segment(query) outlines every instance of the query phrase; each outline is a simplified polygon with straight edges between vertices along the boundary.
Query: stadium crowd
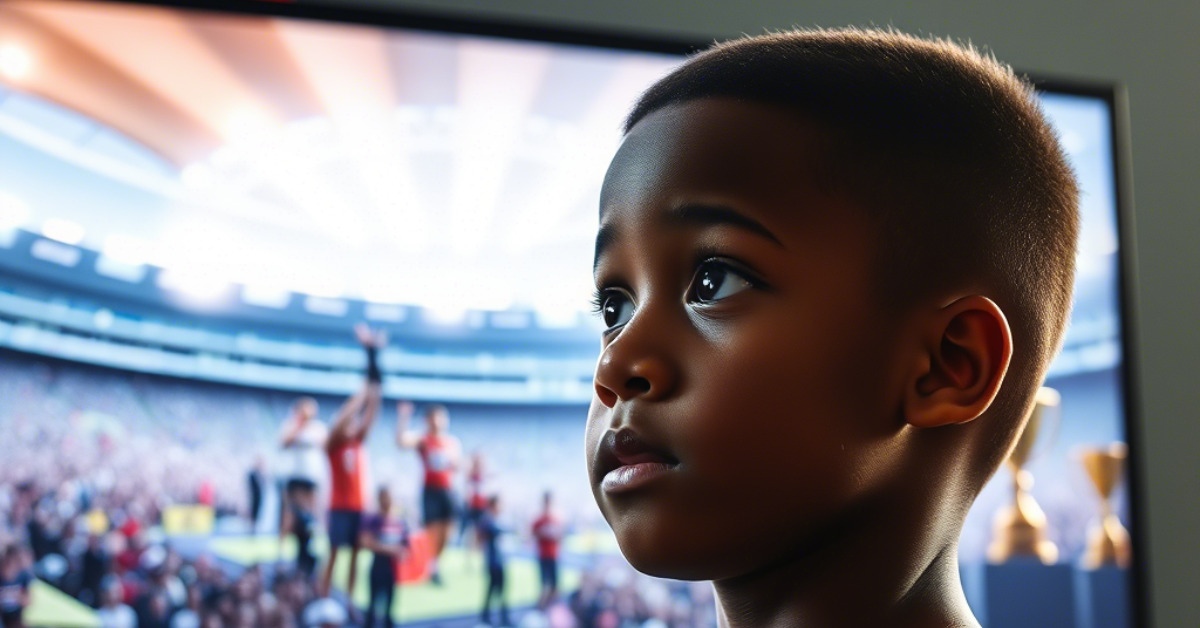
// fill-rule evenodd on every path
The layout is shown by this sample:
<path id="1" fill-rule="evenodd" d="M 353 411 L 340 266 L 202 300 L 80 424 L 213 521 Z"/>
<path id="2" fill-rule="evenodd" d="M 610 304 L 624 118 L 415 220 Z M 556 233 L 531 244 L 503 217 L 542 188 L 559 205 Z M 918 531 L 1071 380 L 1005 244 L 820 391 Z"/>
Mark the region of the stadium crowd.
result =
<path id="1" fill-rule="evenodd" d="M 218 530 L 227 522 L 244 522 L 248 507 L 247 474 L 278 439 L 279 418 L 287 414 L 293 395 L 136 375 L 4 353 L 0 357 L 0 505 L 0 616 L 5 627 L 18 625 L 35 578 L 94 609 L 103 628 L 291 627 L 347 624 L 355 614 L 317 597 L 313 580 L 287 564 L 238 567 L 171 540 L 161 532 L 164 511 L 174 504 L 203 504 L 214 508 Z M 618 559 L 584 572 L 580 587 L 547 604 L 514 615 L 520 625 L 562 628 L 674 627 L 714 625 L 709 587 L 659 581 L 638 576 Z M 515 413 L 461 411 L 455 408 L 456 431 L 471 451 L 493 444 L 489 483 L 504 488 L 507 519 L 533 521 L 548 468 L 574 468 L 580 422 L 554 417 L 539 422 Z M 414 462 L 382 442 L 375 471 L 383 477 L 418 477 Z M 567 509 L 588 510 L 587 492 L 560 490 Z M 406 503 L 416 502 L 415 492 L 396 491 Z"/>

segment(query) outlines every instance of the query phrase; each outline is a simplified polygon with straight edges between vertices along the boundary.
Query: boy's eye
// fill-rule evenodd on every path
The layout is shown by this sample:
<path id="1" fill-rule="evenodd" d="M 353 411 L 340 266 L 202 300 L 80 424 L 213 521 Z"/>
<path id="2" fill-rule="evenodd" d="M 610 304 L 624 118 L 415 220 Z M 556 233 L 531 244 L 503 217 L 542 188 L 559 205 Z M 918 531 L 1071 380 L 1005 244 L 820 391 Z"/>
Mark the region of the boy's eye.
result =
<path id="1" fill-rule="evenodd" d="M 627 295 L 619 291 L 609 291 L 601 295 L 600 312 L 606 327 L 610 330 L 623 325 L 629 321 L 633 313 L 633 303 Z"/>
<path id="2" fill-rule="evenodd" d="M 701 303 L 711 303 L 731 296 L 753 287 L 754 284 L 728 265 L 719 261 L 711 260 L 701 264 L 697 272 L 693 283 L 694 301 Z"/>

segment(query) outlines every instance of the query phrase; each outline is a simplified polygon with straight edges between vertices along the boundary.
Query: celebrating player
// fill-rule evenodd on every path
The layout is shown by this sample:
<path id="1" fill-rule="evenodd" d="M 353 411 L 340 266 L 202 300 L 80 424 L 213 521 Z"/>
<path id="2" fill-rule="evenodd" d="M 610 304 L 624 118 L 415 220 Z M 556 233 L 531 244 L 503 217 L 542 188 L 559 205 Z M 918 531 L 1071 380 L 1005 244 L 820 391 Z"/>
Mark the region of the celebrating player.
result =
<path id="1" fill-rule="evenodd" d="M 454 521 L 456 508 L 452 487 L 454 475 L 458 468 L 461 454 L 461 446 L 458 440 L 447 432 L 449 421 L 448 410 L 442 405 L 431 405 L 425 410 L 426 432 L 423 437 L 408 429 L 414 409 L 410 402 L 401 402 L 397 407 L 398 417 L 396 437 L 397 445 L 403 449 L 415 449 L 419 454 L 424 470 L 422 501 L 424 526 L 433 546 L 433 560 L 430 579 L 434 584 L 442 584 L 437 562 L 444 548 Z"/>
<path id="2" fill-rule="evenodd" d="M 347 592 L 353 593 L 357 572 L 357 558 L 359 547 L 359 535 L 365 503 L 364 489 L 366 485 L 367 457 L 363 444 L 376 417 L 381 403 L 381 372 L 378 367 L 377 352 L 387 342 L 384 333 L 373 333 L 365 326 L 358 326 L 355 333 L 367 354 L 367 366 L 366 381 L 363 389 L 348 399 L 339 411 L 325 446 L 331 470 L 331 488 L 329 522 L 329 556 L 325 566 L 319 591 L 322 595 L 329 596 L 333 569 L 340 547 L 350 547 L 350 559 Z"/>

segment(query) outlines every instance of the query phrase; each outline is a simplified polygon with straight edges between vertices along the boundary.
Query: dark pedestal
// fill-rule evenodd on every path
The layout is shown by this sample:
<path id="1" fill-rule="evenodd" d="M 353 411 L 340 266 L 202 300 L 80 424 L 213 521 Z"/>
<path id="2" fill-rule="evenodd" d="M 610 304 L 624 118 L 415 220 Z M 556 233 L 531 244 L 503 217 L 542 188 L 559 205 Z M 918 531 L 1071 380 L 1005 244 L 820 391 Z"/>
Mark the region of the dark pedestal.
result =
<path id="1" fill-rule="evenodd" d="M 1130 610 L 1130 584 L 1128 571 L 1114 566 L 1108 566 L 1093 570 L 1077 569 L 1075 573 L 1076 603 L 1076 612 L 1078 620 L 1078 628 L 1130 628 L 1132 624 Z"/>
<path id="2" fill-rule="evenodd" d="M 983 583 L 983 616 L 979 617 L 986 628 L 1091 628 L 1076 623 L 1075 568 L 1068 564 L 1043 565 L 1035 559 L 1015 559 L 1003 564 L 984 566 Z"/>

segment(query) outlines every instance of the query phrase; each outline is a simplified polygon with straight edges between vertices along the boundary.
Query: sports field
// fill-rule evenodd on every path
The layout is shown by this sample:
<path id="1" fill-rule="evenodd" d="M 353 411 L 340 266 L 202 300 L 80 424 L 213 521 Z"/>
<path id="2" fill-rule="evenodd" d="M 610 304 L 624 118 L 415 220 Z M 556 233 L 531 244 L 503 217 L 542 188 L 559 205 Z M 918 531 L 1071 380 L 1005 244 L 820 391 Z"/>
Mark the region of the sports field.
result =
<path id="1" fill-rule="evenodd" d="M 25 625 L 31 628 L 98 628 L 100 623 L 92 609 L 53 587 L 35 579 L 30 590 L 30 605 L 26 608 L 23 618 Z"/>
<path id="2" fill-rule="evenodd" d="M 483 555 L 457 547 L 447 547 L 440 561 L 443 586 L 426 583 L 402 585 L 393 605 L 393 617 L 401 622 L 465 616 L 479 613 L 487 583 Z M 257 563 L 277 561 L 280 556 L 279 544 L 273 536 L 215 538 L 209 546 L 214 554 L 226 560 L 247 566 Z M 513 556 L 506 565 L 506 598 L 510 607 L 530 606 L 536 602 L 540 585 L 537 563 L 529 557 Z M 369 552 L 361 551 L 358 560 L 358 573 L 353 599 L 360 608 L 366 604 L 369 596 L 368 579 L 371 557 Z M 335 564 L 334 589 L 345 589 L 349 569 L 349 558 L 343 553 Z M 579 570 L 565 567 L 560 570 L 560 590 L 569 591 L 577 587 L 580 577 Z M 283 547 L 284 561 L 294 560 L 295 546 L 290 540 Z M 326 547 L 323 542 L 314 541 L 314 552 L 324 557 Z"/>
<path id="3" fill-rule="evenodd" d="M 447 547 L 441 559 L 442 587 L 425 582 L 402 585 L 393 605 L 393 617 L 399 622 L 424 621 L 434 619 L 469 616 L 479 612 L 487 582 L 482 554 L 458 547 Z M 93 610 L 53 587 L 35 580 L 31 593 L 31 604 L 25 611 L 25 624 L 31 628 L 95 628 L 100 625 Z M 288 538 L 281 548 L 275 536 L 215 537 L 209 543 L 209 550 L 217 557 L 241 566 L 294 561 L 296 550 L 294 539 Z M 533 605 L 537 600 L 540 584 L 537 564 L 531 557 L 516 555 L 506 565 L 507 602 L 514 608 Z M 574 556 L 607 555 L 617 552 L 614 538 L 606 531 L 570 535 L 563 543 L 565 552 Z M 360 608 L 368 602 L 368 572 L 371 561 L 370 552 L 362 551 L 359 557 L 357 578 L 353 599 Z M 575 590 L 580 580 L 580 570 L 564 564 L 560 571 L 560 592 Z M 335 566 L 334 588 L 345 590 L 349 568 L 348 555 L 342 554 Z M 323 557 L 326 551 L 325 539 L 317 538 L 313 543 L 314 552 Z"/>

